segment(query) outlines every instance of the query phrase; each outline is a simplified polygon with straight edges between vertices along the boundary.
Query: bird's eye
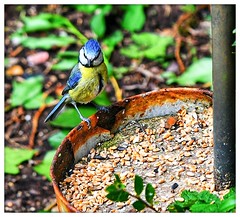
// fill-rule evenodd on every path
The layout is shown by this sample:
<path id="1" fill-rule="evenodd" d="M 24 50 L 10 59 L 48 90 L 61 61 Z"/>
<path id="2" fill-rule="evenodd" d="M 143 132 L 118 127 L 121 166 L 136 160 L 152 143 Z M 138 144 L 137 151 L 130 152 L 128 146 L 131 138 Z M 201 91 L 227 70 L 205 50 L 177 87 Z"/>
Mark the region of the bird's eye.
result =
<path id="1" fill-rule="evenodd" d="M 103 61 L 103 53 L 101 52 L 100 51 L 98 55 L 93 61 L 93 66 L 97 66 L 101 64 Z"/>
<path id="2" fill-rule="evenodd" d="M 101 64 L 103 61 L 103 52 L 102 54 L 101 50 L 97 53 L 87 53 L 84 47 L 82 47 L 79 52 L 79 62 L 83 65 L 87 67 L 97 66 Z"/>

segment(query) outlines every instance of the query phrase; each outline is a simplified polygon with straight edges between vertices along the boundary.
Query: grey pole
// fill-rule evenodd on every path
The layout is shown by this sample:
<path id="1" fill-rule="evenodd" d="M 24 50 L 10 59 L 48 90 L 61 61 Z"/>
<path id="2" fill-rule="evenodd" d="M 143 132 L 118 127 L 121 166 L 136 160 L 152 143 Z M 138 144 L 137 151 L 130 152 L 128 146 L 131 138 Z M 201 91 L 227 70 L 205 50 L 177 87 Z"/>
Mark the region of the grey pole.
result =
<path id="1" fill-rule="evenodd" d="M 222 190 L 235 185 L 235 163 L 236 158 L 235 153 L 235 142 L 236 144 L 235 135 L 235 75 L 236 71 L 235 66 L 235 47 L 231 46 L 235 40 L 235 36 L 232 32 L 235 28 L 235 5 L 211 5 L 212 23 L 212 45 L 213 67 L 213 126 L 214 148 L 214 172 L 215 186 L 216 190 Z"/>

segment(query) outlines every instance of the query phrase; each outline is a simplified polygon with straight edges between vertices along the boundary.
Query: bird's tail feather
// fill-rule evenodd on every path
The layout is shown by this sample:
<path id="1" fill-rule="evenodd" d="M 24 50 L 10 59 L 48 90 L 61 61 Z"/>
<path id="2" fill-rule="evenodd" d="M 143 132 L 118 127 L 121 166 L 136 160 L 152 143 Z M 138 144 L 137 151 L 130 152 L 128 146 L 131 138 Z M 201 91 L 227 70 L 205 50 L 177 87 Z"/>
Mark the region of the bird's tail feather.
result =
<path id="1" fill-rule="evenodd" d="M 48 120 L 53 120 L 59 113 L 66 104 L 67 102 L 67 98 L 68 100 L 69 96 L 67 93 L 66 96 L 65 94 L 52 110 L 48 115 L 44 121 L 45 122 L 50 121 Z"/>

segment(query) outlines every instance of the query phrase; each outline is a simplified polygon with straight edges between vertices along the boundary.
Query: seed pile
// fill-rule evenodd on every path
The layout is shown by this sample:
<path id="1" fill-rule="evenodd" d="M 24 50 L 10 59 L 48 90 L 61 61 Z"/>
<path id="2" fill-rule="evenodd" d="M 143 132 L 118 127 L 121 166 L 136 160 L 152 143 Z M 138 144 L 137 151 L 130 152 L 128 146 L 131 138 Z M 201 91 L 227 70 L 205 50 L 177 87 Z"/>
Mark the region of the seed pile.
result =
<path id="1" fill-rule="evenodd" d="M 197 191 L 208 190 L 222 196 L 228 191 L 214 192 L 213 171 L 213 158 L 212 107 L 199 107 L 195 106 L 194 108 L 183 108 L 174 116 L 169 116 L 159 117 L 130 122 L 126 127 L 119 132 L 115 134 L 114 138 L 92 149 L 87 157 L 82 158 L 80 162 L 76 164 L 72 172 L 71 176 L 67 177 L 60 185 L 61 191 L 71 205 L 81 212 L 136 212 L 131 204 L 136 200 L 130 197 L 127 202 L 113 202 L 107 199 L 105 188 L 114 182 L 114 173 L 118 174 L 123 182 L 126 186 L 128 191 L 134 193 L 133 185 L 133 181 L 135 174 L 141 175 L 145 183 L 151 183 L 155 189 L 156 193 L 153 201 L 158 202 L 153 206 L 160 212 L 167 212 L 167 206 L 175 200 L 181 200 L 180 195 L 184 189 L 196 190 Z M 147 208 L 142 212 L 152 212 L 152 210 Z M 144 199 L 144 191 L 142 196 Z"/>

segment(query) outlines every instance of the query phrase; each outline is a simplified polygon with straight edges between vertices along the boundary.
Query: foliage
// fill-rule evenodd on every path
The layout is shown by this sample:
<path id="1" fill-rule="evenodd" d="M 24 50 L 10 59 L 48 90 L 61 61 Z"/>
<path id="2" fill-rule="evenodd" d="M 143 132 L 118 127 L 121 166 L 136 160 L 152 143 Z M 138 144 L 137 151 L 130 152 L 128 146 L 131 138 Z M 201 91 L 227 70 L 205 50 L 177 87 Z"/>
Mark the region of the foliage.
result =
<path id="1" fill-rule="evenodd" d="M 137 59 L 146 57 L 147 58 L 155 61 L 157 60 L 162 61 L 165 56 L 166 58 L 166 51 L 167 47 L 174 44 L 174 41 L 172 37 L 168 36 L 161 36 L 154 33 L 146 32 L 142 32 L 144 33 L 136 34 L 132 34 L 132 39 L 134 43 L 135 44 L 131 44 L 127 47 L 123 48 L 121 48 L 120 53 L 130 58 L 135 58 Z"/>
<path id="2" fill-rule="evenodd" d="M 48 138 L 48 141 L 52 148 L 53 147 L 55 149 L 57 149 L 59 145 L 67 135 L 70 132 L 67 130 L 61 130 L 59 131 Z"/>
<path id="3" fill-rule="evenodd" d="M 144 5 L 129 5 L 127 6 L 122 6 L 121 8 L 125 11 L 122 22 L 121 24 L 124 29 L 130 31 L 128 32 L 133 32 L 138 31 L 142 29 L 145 23 L 146 18 L 145 16 L 144 9 Z"/>
<path id="4" fill-rule="evenodd" d="M 208 191 L 196 192 L 197 191 L 184 190 L 181 195 L 181 197 L 185 200 L 183 201 L 176 201 L 169 205 L 168 207 L 168 211 L 173 212 L 185 212 L 188 210 L 191 212 L 234 212 L 236 208 L 236 195 L 235 188 L 231 188 L 229 192 L 229 193 L 224 196 L 223 200 L 220 200 L 216 195 L 212 194 Z"/>
<path id="5" fill-rule="evenodd" d="M 50 173 L 50 168 L 54 155 L 56 151 L 54 150 L 50 150 L 52 151 L 48 151 L 45 155 L 43 161 L 39 164 L 33 167 L 34 171 L 35 171 L 39 174 L 45 176 L 49 181 L 51 180 Z"/>
<path id="6" fill-rule="evenodd" d="M 221 201 L 216 195 L 212 194 L 208 191 L 205 190 L 200 192 L 185 190 L 181 193 L 181 197 L 185 200 L 182 201 L 176 201 L 170 204 L 167 208 L 168 211 L 173 212 L 184 212 L 188 211 L 193 212 L 235 212 L 236 208 L 236 195 L 235 188 L 231 188 L 229 192 L 223 198 Z M 134 188 L 135 194 L 133 194 L 127 191 L 125 186 L 120 179 L 119 175 L 115 174 L 115 180 L 113 184 L 109 185 L 106 189 L 108 193 L 106 196 L 108 199 L 117 202 L 124 202 L 129 200 L 129 196 L 136 198 L 136 201 L 132 204 L 134 208 L 138 211 L 140 211 L 147 207 L 157 212 L 157 211 L 153 206 L 154 203 L 153 199 L 155 195 L 155 190 L 151 184 L 147 182 L 145 189 L 145 197 L 146 201 L 142 199 L 140 195 L 141 195 L 144 189 L 143 178 L 135 174 L 134 184 Z"/>
<path id="7" fill-rule="evenodd" d="M 91 28 L 96 35 L 101 38 L 104 37 L 106 30 L 106 19 L 107 15 L 112 14 L 110 13 L 114 14 L 114 9 L 112 5 L 77 5 L 72 7 L 82 12 L 88 13 L 89 14 L 93 14 L 92 19 L 91 17 L 90 24 Z M 123 13 L 123 17 L 121 19 L 121 24 L 122 28 L 130 32 L 140 31 L 143 27 L 146 19 L 144 11 L 144 5 L 129 5 L 127 6 L 120 6 L 119 9 L 121 9 Z"/>
<path id="8" fill-rule="evenodd" d="M 24 149 L 5 147 L 4 150 L 5 161 L 4 164 L 4 172 L 9 174 L 13 174 L 14 175 L 19 173 L 20 171 L 18 167 L 22 162 L 32 159 L 32 158 L 37 151 L 35 150 Z"/>
<path id="9" fill-rule="evenodd" d="M 61 112 L 54 120 L 50 122 L 50 124 L 56 127 L 71 128 L 72 128 L 80 124 L 81 120 L 76 110 L 73 106 L 70 105 L 69 107 L 64 110 L 64 112 Z M 80 110 L 82 114 L 82 115 L 87 117 L 95 113 L 96 111 L 97 110 L 93 107 L 89 106 L 83 106 L 80 108 L 85 108 Z"/>
<path id="10" fill-rule="evenodd" d="M 143 210 L 146 206 L 154 210 L 155 211 L 153 207 L 153 199 L 155 195 L 155 190 L 152 185 L 148 183 L 145 188 L 145 197 L 146 201 L 143 200 L 140 196 L 144 189 L 143 180 L 140 176 L 136 175 L 135 174 L 134 185 L 135 194 L 132 194 L 126 190 L 126 186 L 121 182 L 119 175 L 115 174 L 115 179 L 114 183 L 106 188 L 106 190 L 108 193 L 106 197 L 110 200 L 117 202 L 124 202 L 128 200 L 130 196 L 136 198 L 137 200 L 132 204 L 134 208 L 138 211 L 139 211 Z"/>
<path id="11" fill-rule="evenodd" d="M 212 59 L 213 58 L 205 57 L 204 58 L 197 60 L 190 65 L 186 70 L 184 73 L 179 76 L 172 72 L 166 72 L 161 75 L 168 80 L 166 82 L 169 86 L 169 84 L 176 83 L 179 85 L 184 86 L 189 86 L 194 85 L 198 82 L 203 83 L 212 83 Z"/>
<path id="12" fill-rule="evenodd" d="M 196 6 L 191 4 L 186 4 L 188 5 L 184 5 L 180 7 L 182 11 L 187 12 L 188 12 L 192 13 L 196 11 Z"/>
<path id="13" fill-rule="evenodd" d="M 22 105 L 27 109 L 32 109 L 39 108 L 45 101 L 42 91 L 43 83 L 43 76 L 39 75 L 38 76 L 34 76 L 30 77 L 27 79 L 20 82 L 13 81 L 13 89 L 11 97 L 11 106 L 14 107 Z M 52 97 L 47 97 L 46 102 L 48 102 L 52 101 Z"/>

